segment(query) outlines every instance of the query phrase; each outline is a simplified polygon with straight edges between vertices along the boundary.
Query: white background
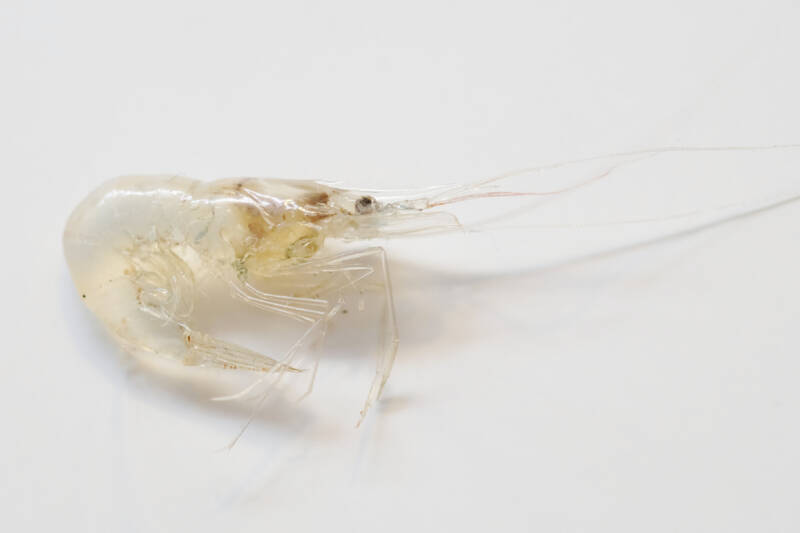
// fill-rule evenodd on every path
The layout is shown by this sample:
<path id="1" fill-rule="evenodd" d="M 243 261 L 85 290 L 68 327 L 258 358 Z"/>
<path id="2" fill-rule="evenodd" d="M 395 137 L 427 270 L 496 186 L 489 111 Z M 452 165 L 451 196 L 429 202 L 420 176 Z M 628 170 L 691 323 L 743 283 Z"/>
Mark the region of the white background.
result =
<path id="1" fill-rule="evenodd" d="M 0 527 L 5 531 L 374 531 L 797 531 L 800 527 L 800 387 L 800 253 L 800 206 L 793 203 L 695 232 L 637 247 L 623 247 L 676 229 L 656 223 L 601 229 L 517 229 L 386 243 L 394 276 L 402 348 L 383 399 L 359 430 L 353 428 L 373 363 L 368 353 L 347 358 L 348 345 L 331 341 L 314 394 L 303 403 L 272 403 L 231 452 L 220 452 L 249 414 L 246 406 L 212 404 L 204 384 L 216 378 L 188 368 L 167 376 L 123 357 L 81 302 L 70 281 L 59 241 L 69 212 L 94 186 L 118 174 L 174 172 L 204 179 L 240 175 L 338 179 L 361 186 L 397 188 L 474 180 L 511 169 L 577 157 L 661 145 L 743 145 L 799 142 L 798 2 L 745 2 L 354 2 L 45 2 L 6 0 L 0 7 L 0 174 L 2 181 L 3 362 L 0 368 Z M 673 164 L 647 187 L 632 179 L 611 181 L 570 204 L 570 213 L 585 222 L 613 221 L 739 203 L 743 206 L 800 190 L 800 160 L 772 153 L 734 180 L 717 173 L 696 173 L 704 158 L 649 160 L 648 172 Z M 563 224 L 566 214 L 555 207 L 535 222 Z M 498 207 L 461 206 L 467 218 Z"/>

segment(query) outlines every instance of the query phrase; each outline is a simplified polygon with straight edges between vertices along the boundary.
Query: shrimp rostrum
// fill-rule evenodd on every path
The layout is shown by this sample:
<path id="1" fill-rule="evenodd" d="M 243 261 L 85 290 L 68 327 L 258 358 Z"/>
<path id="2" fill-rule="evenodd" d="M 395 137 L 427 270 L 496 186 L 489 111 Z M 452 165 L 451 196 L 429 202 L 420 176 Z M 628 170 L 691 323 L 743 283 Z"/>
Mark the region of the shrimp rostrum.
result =
<path id="1" fill-rule="evenodd" d="M 465 186 L 431 188 L 406 194 L 351 190 L 320 182 L 273 179 L 228 179 L 206 182 L 175 176 L 132 176 L 113 179 L 89 195 L 71 214 L 64 235 L 65 254 L 79 295 L 125 350 L 135 354 L 155 354 L 190 365 L 257 372 L 272 379 L 307 369 L 296 366 L 298 353 L 318 341 L 330 321 L 342 310 L 342 296 L 346 290 L 378 290 L 382 306 L 376 371 L 361 412 L 361 419 L 380 396 L 390 374 L 399 343 L 385 251 L 379 246 L 333 253 L 327 240 L 353 241 L 459 228 L 456 217 L 434 208 L 478 197 L 558 194 L 589 184 L 622 165 L 678 149 L 669 148 L 594 158 L 568 163 L 600 162 L 600 169 L 561 189 L 542 192 L 504 192 L 495 189 L 497 181 L 517 177 L 528 178 L 544 169 L 558 169 L 562 164 L 534 168 Z M 268 356 L 213 335 L 198 325 L 195 303 L 209 278 L 222 283 L 233 298 L 251 307 L 304 323 L 303 333 L 285 353 Z"/>

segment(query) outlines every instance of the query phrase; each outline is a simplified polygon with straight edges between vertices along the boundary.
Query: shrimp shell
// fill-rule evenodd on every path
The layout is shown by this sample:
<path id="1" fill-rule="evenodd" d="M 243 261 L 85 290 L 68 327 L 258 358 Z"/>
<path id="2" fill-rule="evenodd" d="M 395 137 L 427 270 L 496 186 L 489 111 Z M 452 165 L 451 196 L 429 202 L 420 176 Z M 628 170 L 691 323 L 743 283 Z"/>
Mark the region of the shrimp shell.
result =
<path id="1" fill-rule="evenodd" d="M 312 341 L 340 309 L 342 292 L 350 287 L 377 286 L 383 289 L 382 339 L 376 374 L 361 412 L 362 418 L 379 396 L 391 371 L 398 343 L 390 280 L 384 250 L 378 247 L 326 256 L 317 255 L 328 237 L 350 240 L 391 233 L 391 227 L 413 232 L 415 219 L 440 228 L 443 218 L 379 203 L 374 197 L 316 182 L 269 179 L 225 179 L 212 182 L 202 182 L 178 176 L 131 176 L 114 179 L 90 194 L 71 214 L 64 235 L 65 253 L 75 285 L 86 304 L 127 352 L 163 356 L 191 365 L 281 374 L 298 370 L 291 365 L 298 351 Z M 229 285 L 231 295 L 253 307 L 306 323 L 306 332 L 286 354 L 273 358 L 212 336 L 194 326 L 195 297 L 209 275 Z M 291 294 L 268 293 L 257 288 L 257 280 L 274 279 L 291 288 Z"/>

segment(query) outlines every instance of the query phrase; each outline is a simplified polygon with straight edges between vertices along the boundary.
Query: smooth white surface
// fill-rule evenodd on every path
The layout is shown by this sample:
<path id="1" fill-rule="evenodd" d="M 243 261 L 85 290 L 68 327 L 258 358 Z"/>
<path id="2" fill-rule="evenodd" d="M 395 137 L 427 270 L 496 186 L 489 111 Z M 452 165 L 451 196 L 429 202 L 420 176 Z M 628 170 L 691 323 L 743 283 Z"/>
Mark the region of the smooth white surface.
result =
<path id="1" fill-rule="evenodd" d="M 62 256 L 60 237 L 69 210 L 93 187 L 115 174 L 175 172 L 202 178 L 245 175 L 340 179 L 361 186 L 403 187 L 473 180 L 515 168 L 582 156 L 658 145 L 765 144 L 800 141 L 797 2 L 304 2 L 10 2 L 0 6 L 0 137 L 3 190 L 4 363 L 0 375 L 3 437 L 0 441 L 0 527 L 5 531 L 354 531 L 796 531 L 800 526 L 799 495 L 800 317 L 800 207 L 795 203 L 697 232 L 609 254 L 595 253 L 675 230 L 655 225 L 609 231 L 582 229 L 497 232 L 388 243 L 403 344 L 383 401 L 359 430 L 351 429 L 373 365 L 368 353 L 348 356 L 346 321 L 329 347 L 314 395 L 298 406 L 288 401 L 265 412 L 232 452 L 215 453 L 235 435 L 248 409 L 209 402 L 203 374 L 163 376 L 122 357 L 75 294 Z M 797 157 L 729 182 L 717 175 L 664 174 L 697 208 L 767 197 L 800 185 Z M 660 205 L 657 192 L 632 180 L 572 205 L 579 215 L 602 206 L 592 221 L 642 216 L 642 205 Z M 462 209 L 470 217 L 482 208 L 472 203 Z"/>

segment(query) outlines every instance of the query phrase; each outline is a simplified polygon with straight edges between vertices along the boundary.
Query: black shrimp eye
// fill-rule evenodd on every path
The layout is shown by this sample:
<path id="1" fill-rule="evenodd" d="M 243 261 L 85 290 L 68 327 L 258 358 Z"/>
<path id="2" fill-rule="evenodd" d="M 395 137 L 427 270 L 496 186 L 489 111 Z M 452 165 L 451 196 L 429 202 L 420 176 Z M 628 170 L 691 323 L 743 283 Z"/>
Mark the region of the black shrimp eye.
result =
<path id="1" fill-rule="evenodd" d="M 361 214 L 369 214 L 374 213 L 377 208 L 377 202 L 375 198 L 371 196 L 361 196 L 355 203 L 355 209 L 356 213 Z"/>

